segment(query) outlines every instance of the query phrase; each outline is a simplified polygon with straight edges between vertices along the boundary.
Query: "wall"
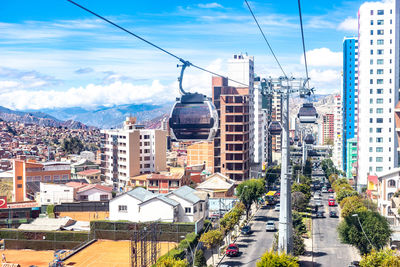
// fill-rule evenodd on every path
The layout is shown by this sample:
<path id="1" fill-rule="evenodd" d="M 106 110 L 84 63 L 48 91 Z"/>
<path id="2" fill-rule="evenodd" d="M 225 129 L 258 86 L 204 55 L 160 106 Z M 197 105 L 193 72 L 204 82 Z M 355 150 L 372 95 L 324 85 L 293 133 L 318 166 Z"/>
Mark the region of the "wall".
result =
<path id="1" fill-rule="evenodd" d="M 40 200 L 41 204 L 49 205 L 52 204 L 59 204 L 62 202 L 74 202 L 74 189 L 71 187 L 65 185 L 59 184 L 54 184 L 40 183 Z"/>
<path id="2" fill-rule="evenodd" d="M 138 221 L 144 222 L 149 221 L 153 221 L 160 220 L 163 222 L 173 222 L 177 220 L 175 220 L 174 211 L 174 207 L 160 200 L 156 199 L 153 199 L 145 203 L 140 206 L 140 213 Z M 178 208 L 177 206 L 176 209 Z"/>
<path id="3" fill-rule="evenodd" d="M 104 220 L 109 218 L 109 212 L 103 211 L 98 211 L 96 212 L 92 211 L 90 212 L 58 212 L 56 213 L 57 217 L 65 217 L 67 216 L 72 218 L 73 220 L 91 222 L 89 221 L 96 220 Z"/>
<path id="4" fill-rule="evenodd" d="M 136 221 L 139 216 L 138 203 L 139 205 L 140 201 L 132 197 L 127 194 L 125 194 L 113 199 L 109 204 L 110 212 L 110 220 L 123 220 Z M 121 205 L 127 205 L 127 212 L 118 212 L 118 206 Z"/>
<path id="5" fill-rule="evenodd" d="M 88 195 L 88 201 L 100 201 L 100 195 L 108 195 L 108 199 L 109 201 L 112 197 L 112 193 L 111 192 L 107 192 L 93 188 L 77 194 L 77 200 L 80 200 L 80 196 Z"/>

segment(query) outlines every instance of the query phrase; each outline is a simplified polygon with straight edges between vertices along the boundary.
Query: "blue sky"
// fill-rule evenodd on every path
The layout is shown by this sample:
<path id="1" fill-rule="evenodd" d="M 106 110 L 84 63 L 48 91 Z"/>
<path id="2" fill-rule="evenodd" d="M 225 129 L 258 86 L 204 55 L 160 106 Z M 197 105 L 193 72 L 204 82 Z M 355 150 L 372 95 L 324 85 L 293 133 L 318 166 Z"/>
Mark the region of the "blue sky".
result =
<path id="1" fill-rule="evenodd" d="M 162 53 L 76 7 L 65 0 L 16 1 L 3 0 L 0 12 L 0 106 L 16 109 L 34 109 L 77 106 L 93 108 L 100 105 L 111 105 L 133 103 L 160 103 L 173 100 L 178 93 L 176 79 L 179 74 L 176 59 Z M 255 57 L 255 72 L 262 76 L 277 76 L 281 74 L 243 1 L 168 1 L 76 0 L 81 4 L 145 38 L 191 62 L 222 74 L 227 74 L 227 60 L 235 53 L 245 52 Z M 355 35 L 357 28 L 357 10 L 364 1 L 320 1 L 302 0 L 302 6 L 307 52 L 312 83 L 319 93 L 339 92 L 343 37 Z M 253 10 L 286 72 L 298 76 L 304 76 L 304 71 L 297 4 L 294 0 L 270 1 L 250 1 Z M 188 90 L 211 93 L 211 76 L 190 67 L 185 74 L 184 85 Z"/>

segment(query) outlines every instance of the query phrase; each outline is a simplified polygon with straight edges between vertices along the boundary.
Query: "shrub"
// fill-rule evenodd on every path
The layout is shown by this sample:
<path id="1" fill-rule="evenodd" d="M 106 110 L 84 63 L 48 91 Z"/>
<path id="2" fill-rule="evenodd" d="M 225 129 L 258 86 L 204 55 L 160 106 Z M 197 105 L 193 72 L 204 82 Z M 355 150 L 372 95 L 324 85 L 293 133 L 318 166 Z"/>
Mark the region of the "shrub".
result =
<path id="1" fill-rule="evenodd" d="M 198 267 L 206 267 L 207 265 L 206 258 L 205 258 L 203 250 L 200 249 L 196 251 L 194 262 L 194 265 Z"/>
<path id="2" fill-rule="evenodd" d="M 156 267 L 188 267 L 189 265 L 187 261 L 185 260 L 177 259 L 171 256 L 160 259 L 156 264 Z"/>
<path id="3" fill-rule="evenodd" d="M 303 238 L 302 238 L 300 233 L 294 229 L 293 234 L 293 247 L 294 249 L 293 254 L 296 256 L 303 255 L 305 252 L 305 244 Z"/>
<path id="4" fill-rule="evenodd" d="M 302 215 L 297 212 L 293 212 L 292 215 L 292 221 L 293 227 L 298 233 L 303 234 L 307 232 L 306 225 L 304 224 Z"/>
<path id="5" fill-rule="evenodd" d="M 337 192 L 336 197 L 337 202 L 339 202 L 340 203 L 344 198 L 352 196 L 357 196 L 358 194 L 355 190 L 351 189 L 343 189 L 345 190 L 335 191 Z"/>
<path id="6" fill-rule="evenodd" d="M 283 253 L 279 253 L 271 251 L 266 251 L 262 256 L 260 260 L 261 261 L 258 261 L 256 266 L 259 267 L 282 266 L 295 267 L 299 266 L 297 258 Z"/>
<path id="7" fill-rule="evenodd" d="M 200 238 L 200 242 L 203 242 L 207 249 L 210 249 L 218 245 L 222 242 L 223 238 L 223 237 L 222 233 L 218 230 L 212 230 L 203 234 Z"/>
<path id="8" fill-rule="evenodd" d="M 367 254 L 363 256 L 361 261 L 360 262 L 360 266 L 363 267 L 377 266 L 384 267 L 389 267 L 400 266 L 400 256 L 393 251 L 389 249 L 387 249 L 376 251 L 373 249 L 370 254 Z"/>

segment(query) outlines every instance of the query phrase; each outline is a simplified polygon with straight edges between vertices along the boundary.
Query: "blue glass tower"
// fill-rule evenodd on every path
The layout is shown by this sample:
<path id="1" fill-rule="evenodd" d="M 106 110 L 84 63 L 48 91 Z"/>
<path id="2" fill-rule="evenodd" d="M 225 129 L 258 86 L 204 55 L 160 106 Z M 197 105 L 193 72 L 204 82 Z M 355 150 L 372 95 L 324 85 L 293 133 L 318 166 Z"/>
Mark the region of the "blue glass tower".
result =
<path id="1" fill-rule="evenodd" d="M 343 147 L 343 171 L 347 172 L 349 167 L 349 162 L 347 150 L 347 141 L 357 136 L 358 102 L 358 42 L 357 37 L 346 37 L 343 41 L 343 114 Z"/>

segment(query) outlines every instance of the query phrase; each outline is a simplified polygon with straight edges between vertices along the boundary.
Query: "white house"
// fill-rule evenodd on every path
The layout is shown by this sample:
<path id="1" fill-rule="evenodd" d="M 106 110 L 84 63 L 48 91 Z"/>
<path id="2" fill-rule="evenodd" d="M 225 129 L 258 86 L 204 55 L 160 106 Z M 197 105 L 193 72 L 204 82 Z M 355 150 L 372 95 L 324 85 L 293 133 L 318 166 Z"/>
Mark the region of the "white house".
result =
<path id="1" fill-rule="evenodd" d="M 197 192 L 193 189 L 187 186 L 184 186 L 167 194 L 156 194 L 139 187 L 123 194 L 111 200 L 109 204 L 110 220 L 127 220 L 135 222 L 158 221 L 156 220 L 167 222 L 195 222 L 208 216 L 208 198 L 207 194 Z"/>
<path id="2" fill-rule="evenodd" d="M 379 176 L 378 177 L 378 189 L 377 187 L 378 195 L 378 209 L 381 215 L 385 216 L 389 221 L 390 223 L 394 224 L 396 220 L 395 219 L 395 214 L 397 214 L 397 207 L 394 211 L 392 208 L 392 198 L 395 192 L 397 192 L 400 188 L 400 168 L 396 168 Z"/>
<path id="3" fill-rule="evenodd" d="M 43 183 L 41 181 L 40 186 L 40 202 L 42 205 L 59 204 L 63 202 L 74 202 L 74 188 L 68 186 L 63 184 L 59 184 Z"/>
<path id="4" fill-rule="evenodd" d="M 166 195 L 167 197 L 176 201 L 180 204 L 179 209 L 179 215 L 178 222 L 195 222 L 199 220 L 208 216 L 208 195 L 200 193 L 188 186 L 183 186 L 171 192 Z"/>
<path id="5" fill-rule="evenodd" d="M 112 197 L 112 187 L 104 186 L 96 184 L 88 184 L 84 186 L 79 188 L 76 192 L 76 199 L 80 201 L 101 201 L 110 200 Z"/>
<path id="6" fill-rule="evenodd" d="M 139 187 L 123 194 L 111 200 L 109 206 L 110 220 L 128 220 L 134 222 L 156 221 L 158 220 L 168 222 L 176 222 L 178 217 L 178 209 L 179 203 L 162 195 L 158 195 Z"/>

